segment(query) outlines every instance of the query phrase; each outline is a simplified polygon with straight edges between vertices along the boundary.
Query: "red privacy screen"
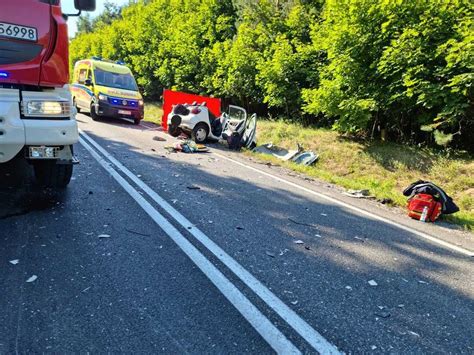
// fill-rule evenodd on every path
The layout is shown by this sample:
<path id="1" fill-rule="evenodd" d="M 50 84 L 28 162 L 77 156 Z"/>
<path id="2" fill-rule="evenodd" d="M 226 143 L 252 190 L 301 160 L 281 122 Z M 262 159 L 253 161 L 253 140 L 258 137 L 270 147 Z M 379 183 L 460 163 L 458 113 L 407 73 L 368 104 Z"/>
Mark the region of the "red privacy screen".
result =
<path id="1" fill-rule="evenodd" d="M 169 114 L 172 110 L 172 105 L 183 104 L 191 104 L 196 101 L 199 104 L 206 102 L 207 106 L 212 113 L 218 118 L 221 114 L 221 99 L 213 98 L 180 92 L 165 89 L 163 95 L 163 109 L 162 126 L 164 130 L 167 130 L 167 118 Z"/>

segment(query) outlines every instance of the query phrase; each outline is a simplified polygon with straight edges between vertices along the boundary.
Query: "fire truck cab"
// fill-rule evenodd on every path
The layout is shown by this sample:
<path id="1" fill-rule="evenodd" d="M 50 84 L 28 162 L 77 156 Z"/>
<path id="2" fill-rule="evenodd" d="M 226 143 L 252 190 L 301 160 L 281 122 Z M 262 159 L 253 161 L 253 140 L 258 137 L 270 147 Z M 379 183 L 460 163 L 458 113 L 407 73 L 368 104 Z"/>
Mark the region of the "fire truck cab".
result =
<path id="1" fill-rule="evenodd" d="M 0 163 L 5 163 L 19 155 L 24 157 L 33 165 L 36 178 L 42 185 L 52 187 L 65 187 L 71 179 L 73 166 L 76 161 L 73 152 L 73 144 L 78 143 L 78 130 L 69 87 L 69 72 L 67 16 L 62 13 L 60 0 L 16 0 L 14 1 L 0 1 Z M 90 11 L 95 9 L 95 0 L 74 0 L 75 5 L 78 10 Z"/>

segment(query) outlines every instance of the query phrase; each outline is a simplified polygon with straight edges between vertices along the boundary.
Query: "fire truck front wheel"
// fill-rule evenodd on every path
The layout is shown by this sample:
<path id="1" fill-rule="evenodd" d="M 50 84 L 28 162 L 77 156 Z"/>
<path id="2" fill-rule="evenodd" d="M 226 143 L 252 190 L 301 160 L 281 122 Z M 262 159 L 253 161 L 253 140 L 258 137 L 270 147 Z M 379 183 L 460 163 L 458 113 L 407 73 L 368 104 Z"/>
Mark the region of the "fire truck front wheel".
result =
<path id="1" fill-rule="evenodd" d="M 44 187 L 57 188 L 65 188 L 69 183 L 71 179 L 73 170 L 73 165 L 71 164 L 63 165 L 65 164 L 58 164 L 54 161 L 43 161 L 34 163 L 34 170 L 36 179 L 39 184 Z"/>

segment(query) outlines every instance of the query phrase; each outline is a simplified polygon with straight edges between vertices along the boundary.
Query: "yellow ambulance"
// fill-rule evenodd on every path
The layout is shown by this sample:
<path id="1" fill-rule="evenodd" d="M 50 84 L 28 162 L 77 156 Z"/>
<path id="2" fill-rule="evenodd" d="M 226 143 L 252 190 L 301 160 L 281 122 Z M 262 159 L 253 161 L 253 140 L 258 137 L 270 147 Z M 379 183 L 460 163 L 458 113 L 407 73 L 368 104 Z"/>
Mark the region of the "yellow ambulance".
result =
<path id="1" fill-rule="evenodd" d="M 137 126 L 143 118 L 144 114 L 144 102 L 132 73 L 122 62 L 111 62 L 98 57 L 94 57 L 90 59 L 79 61 L 75 64 L 71 89 L 74 104 L 78 111 L 89 112 L 92 119 L 97 120 L 103 117 L 125 118 L 132 119 Z"/>

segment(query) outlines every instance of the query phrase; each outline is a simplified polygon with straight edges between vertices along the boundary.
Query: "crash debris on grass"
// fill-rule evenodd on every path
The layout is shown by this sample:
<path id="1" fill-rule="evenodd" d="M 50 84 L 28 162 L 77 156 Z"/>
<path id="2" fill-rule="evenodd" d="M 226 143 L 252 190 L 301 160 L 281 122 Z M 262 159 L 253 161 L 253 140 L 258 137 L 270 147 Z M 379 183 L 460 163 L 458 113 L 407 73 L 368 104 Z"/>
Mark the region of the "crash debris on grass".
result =
<path id="1" fill-rule="evenodd" d="M 354 190 L 350 189 L 343 193 L 343 194 L 347 196 L 362 199 L 375 199 L 375 197 L 370 195 L 370 193 L 368 189 Z"/>
<path id="2" fill-rule="evenodd" d="M 283 161 L 290 161 L 297 164 L 309 166 L 315 163 L 319 159 L 319 155 L 318 155 L 311 151 L 305 151 L 303 147 L 299 143 L 296 150 L 287 150 L 283 148 L 273 145 L 273 143 L 267 143 L 257 147 L 252 151 L 262 154 L 270 155 Z"/>

